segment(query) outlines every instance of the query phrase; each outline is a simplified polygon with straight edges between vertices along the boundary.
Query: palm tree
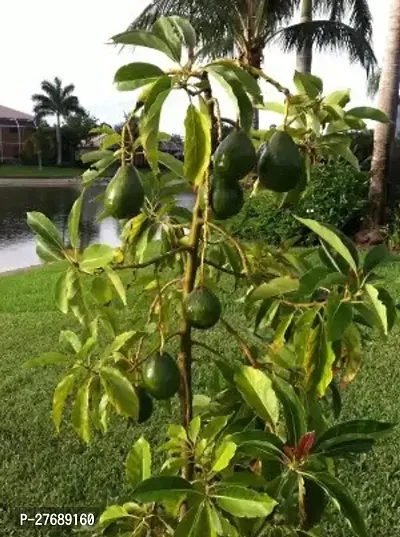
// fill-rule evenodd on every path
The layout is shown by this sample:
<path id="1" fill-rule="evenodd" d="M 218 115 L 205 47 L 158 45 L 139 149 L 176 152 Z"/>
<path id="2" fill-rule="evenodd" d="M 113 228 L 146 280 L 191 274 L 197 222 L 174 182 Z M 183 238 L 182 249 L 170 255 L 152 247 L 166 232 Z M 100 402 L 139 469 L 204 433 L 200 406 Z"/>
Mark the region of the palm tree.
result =
<path id="1" fill-rule="evenodd" d="M 153 0 L 132 23 L 127 30 L 149 29 L 158 17 L 165 15 L 180 15 L 190 19 L 200 39 L 203 57 L 233 56 L 256 68 L 261 68 L 264 48 L 273 41 L 279 41 L 285 51 L 299 51 L 298 67 L 303 71 L 311 71 L 312 48 L 323 49 L 330 48 L 347 51 L 352 61 L 358 61 L 369 73 L 376 62 L 371 43 L 371 18 L 367 0 L 194 0 L 190 3 L 186 0 Z M 329 19 L 312 20 L 313 8 L 329 14 Z M 287 26 L 301 4 L 302 19 L 300 23 Z M 345 15 L 350 15 L 350 26 L 342 21 Z"/>
<path id="2" fill-rule="evenodd" d="M 400 0 L 391 0 L 389 15 L 389 25 L 387 35 L 385 57 L 381 72 L 378 94 L 378 107 L 387 114 L 391 121 L 390 123 L 377 123 L 374 134 L 374 144 L 371 168 L 371 174 L 369 194 L 369 212 L 367 222 L 367 228 L 373 230 L 378 228 L 384 221 L 384 216 L 386 197 L 386 187 L 389 170 L 390 157 L 394 139 L 399 97 L 400 67 Z"/>
<path id="3" fill-rule="evenodd" d="M 41 88 L 44 93 L 32 95 L 32 99 L 34 103 L 34 112 L 39 120 L 48 116 L 56 116 L 56 122 L 57 159 L 57 165 L 61 165 L 62 161 L 62 148 L 61 125 L 61 120 L 66 118 L 71 114 L 85 115 L 86 113 L 80 105 L 77 97 L 73 94 L 75 87 L 72 83 L 63 87 L 61 79 L 55 77 L 53 82 L 46 80 L 42 81 Z"/>

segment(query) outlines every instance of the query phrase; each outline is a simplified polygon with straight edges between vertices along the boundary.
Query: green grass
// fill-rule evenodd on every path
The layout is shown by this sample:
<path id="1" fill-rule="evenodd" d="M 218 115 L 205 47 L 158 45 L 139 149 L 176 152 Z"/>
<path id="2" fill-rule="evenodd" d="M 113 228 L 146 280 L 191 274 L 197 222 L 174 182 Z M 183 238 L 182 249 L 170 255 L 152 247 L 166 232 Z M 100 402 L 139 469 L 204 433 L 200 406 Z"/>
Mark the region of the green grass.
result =
<path id="1" fill-rule="evenodd" d="M 73 168 L 44 167 L 40 170 L 37 166 L 21 166 L 17 165 L 13 166 L 7 165 L 0 165 L 0 177 L 11 178 L 67 178 L 80 176 L 83 170 L 80 168 Z"/>
<path id="2" fill-rule="evenodd" d="M 68 421 L 63 424 L 61 435 L 56 437 L 50 416 L 52 391 L 64 372 L 60 367 L 26 370 L 21 367 L 26 360 L 47 351 L 59 348 L 58 339 L 60 330 L 76 326 L 73 319 L 63 315 L 56 310 L 53 299 L 54 284 L 61 269 L 55 266 L 0 278 L 0 402 L 0 536 L 27 536 L 35 535 L 31 528 L 17 529 L 16 518 L 18 513 L 27 508 L 60 507 L 73 509 L 100 506 L 129 498 L 129 489 L 124 478 L 124 462 L 132 441 L 144 432 L 151 442 L 159 442 L 163 437 L 169 416 L 167 409 L 158 405 L 150 424 L 145 427 L 128 425 L 123 419 L 115 418 L 106 437 L 97 436 L 90 447 L 83 446 L 76 437 Z M 374 452 L 355 464 L 342 467 L 341 476 L 349 485 L 358 503 L 366 514 L 371 537 L 391 536 L 400 537 L 400 428 Z M 400 362 L 399 357 L 400 333 L 397 327 L 387 342 L 373 341 L 367 349 L 363 368 L 357 379 L 344 394 L 343 419 L 367 417 L 400 422 L 399 388 L 400 380 Z M 207 353 L 196 349 L 195 375 L 197 392 L 204 392 L 212 385 L 213 373 Z M 217 328 L 207 333 L 207 344 L 225 353 L 228 360 L 234 360 L 239 354 L 234 342 Z M 243 326 L 243 320 L 230 294 L 226 293 L 224 302 L 225 314 L 238 326 Z M 396 284 L 398 268 L 388 267 L 385 272 L 396 300 L 400 300 L 400 292 Z M 350 530 L 344 525 L 335 523 L 334 530 L 325 534 L 335 537 L 350 537 Z M 67 530 L 58 529 L 53 533 L 43 528 L 37 536 L 70 535 Z M 136 297 L 130 296 L 130 304 L 139 315 L 143 311 Z"/>

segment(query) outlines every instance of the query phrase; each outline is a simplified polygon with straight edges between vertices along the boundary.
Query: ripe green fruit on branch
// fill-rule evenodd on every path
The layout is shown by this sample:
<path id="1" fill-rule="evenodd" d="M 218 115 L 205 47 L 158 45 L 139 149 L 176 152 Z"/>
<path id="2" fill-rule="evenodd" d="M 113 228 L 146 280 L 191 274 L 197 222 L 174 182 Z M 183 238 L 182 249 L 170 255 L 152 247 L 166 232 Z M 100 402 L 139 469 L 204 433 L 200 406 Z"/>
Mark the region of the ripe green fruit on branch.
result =
<path id="1" fill-rule="evenodd" d="M 255 149 L 253 143 L 245 132 L 240 130 L 230 133 L 221 143 L 218 147 L 214 155 L 214 177 L 215 181 L 220 181 L 228 185 L 234 185 L 252 171 L 257 162 Z"/>
<path id="2" fill-rule="evenodd" d="M 178 367 L 175 361 L 170 354 L 163 352 L 162 354 L 158 353 L 151 356 L 145 363 L 142 372 L 142 374 L 144 385 L 147 390 L 155 399 L 162 400 L 172 398 L 177 392 L 180 385 L 180 376 Z"/>
<path id="3" fill-rule="evenodd" d="M 209 288 L 201 287 L 194 290 L 185 298 L 183 306 L 185 319 L 194 327 L 200 329 L 208 329 L 214 326 L 218 321 L 221 315 L 221 304 L 217 296 Z"/>
<path id="4" fill-rule="evenodd" d="M 153 412 L 153 402 L 149 394 L 146 389 L 141 386 L 135 388 L 136 392 L 139 402 L 139 410 L 138 423 L 140 424 L 146 422 L 151 416 Z"/>
<path id="5" fill-rule="evenodd" d="M 129 219 L 139 214 L 144 201 L 144 191 L 139 174 L 135 167 L 128 165 L 122 165 L 118 170 L 106 189 L 104 201 L 104 207 L 109 215 L 117 219 Z"/>
<path id="6" fill-rule="evenodd" d="M 261 155 L 258 165 L 258 174 L 261 185 L 268 189 L 281 193 L 290 191 L 296 187 L 302 176 L 303 172 L 303 160 L 299 148 L 290 136 L 285 131 L 277 131 L 271 138 L 268 145 Z"/>
<path id="7" fill-rule="evenodd" d="M 234 186 L 222 185 L 217 184 L 212 191 L 211 205 L 214 213 L 217 218 L 223 220 L 227 219 L 239 213 L 243 207 L 244 201 L 243 191 L 239 185 Z"/>

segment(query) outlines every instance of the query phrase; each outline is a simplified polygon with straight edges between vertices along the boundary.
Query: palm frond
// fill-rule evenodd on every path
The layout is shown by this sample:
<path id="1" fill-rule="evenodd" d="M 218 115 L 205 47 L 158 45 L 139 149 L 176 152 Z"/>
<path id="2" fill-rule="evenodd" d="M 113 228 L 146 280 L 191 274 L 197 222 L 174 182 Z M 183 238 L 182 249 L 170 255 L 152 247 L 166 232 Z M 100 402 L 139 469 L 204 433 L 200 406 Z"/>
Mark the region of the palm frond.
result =
<path id="1" fill-rule="evenodd" d="M 349 25 L 363 34 L 368 39 L 372 39 L 373 21 L 368 0 L 314 0 L 314 5 L 316 9 L 321 9 L 332 20 L 344 22 L 347 17 L 348 19 Z"/>
<path id="2" fill-rule="evenodd" d="M 376 71 L 371 74 L 367 81 L 367 94 L 370 98 L 374 98 L 377 94 L 379 89 L 379 87 L 382 71 L 381 69 L 377 69 Z"/>
<path id="3" fill-rule="evenodd" d="M 274 39 L 278 41 L 285 51 L 299 50 L 311 42 L 317 50 L 328 49 L 347 53 L 351 62 L 358 62 L 363 66 L 368 75 L 376 65 L 376 60 L 374 52 L 368 39 L 359 31 L 342 22 L 334 21 L 317 20 L 311 22 L 295 24 L 285 28 L 275 34 Z"/>
<path id="4" fill-rule="evenodd" d="M 70 95 L 75 91 L 75 85 L 73 84 L 69 84 L 62 88 L 61 91 L 61 98 L 64 99 L 68 97 Z"/>

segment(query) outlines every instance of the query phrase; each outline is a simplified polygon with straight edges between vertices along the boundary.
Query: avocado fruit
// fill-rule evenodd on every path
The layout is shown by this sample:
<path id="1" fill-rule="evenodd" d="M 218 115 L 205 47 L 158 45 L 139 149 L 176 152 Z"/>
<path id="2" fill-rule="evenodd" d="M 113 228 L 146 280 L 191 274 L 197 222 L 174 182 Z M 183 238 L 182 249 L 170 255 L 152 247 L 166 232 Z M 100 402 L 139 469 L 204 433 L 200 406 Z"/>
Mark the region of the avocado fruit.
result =
<path id="1" fill-rule="evenodd" d="M 145 363 L 142 372 L 143 382 L 146 389 L 155 399 L 162 400 L 168 399 L 174 396 L 178 391 L 180 384 L 180 376 L 178 367 L 176 362 L 170 354 L 164 352 L 153 354 Z"/>
<path id="2" fill-rule="evenodd" d="M 212 189 L 211 206 L 215 215 L 218 219 L 225 220 L 239 213 L 243 206 L 244 202 L 244 196 L 240 185 L 232 186 L 218 184 Z"/>
<path id="3" fill-rule="evenodd" d="M 141 386 L 135 388 L 139 403 L 139 409 L 138 422 L 139 424 L 144 423 L 150 418 L 153 412 L 153 403 L 152 399 L 146 389 Z"/>
<path id="4" fill-rule="evenodd" d="M 232 132 L 223 140 L 215 151 L 213 159 L 214 167 L 213 169 L 215 178 L 229 185 L 234 185 L 252 171 L 257 161 L 255 149 L 250 137 L 242 130 Z"/>
<path id="5" fill-rule="evenodd" d="M 290 191 L 296 187 L 302 176 L 304 168 L 300 150 L 289 134 L 284 131 L 276 131 L 273 135 L 260 157 L 257 168 L 259 180 L 262 186 L 273 191 L 281 193 Z"/>
<path id="6" fill-rule="evenodd" d="M 221 315 L 222 308 L 219 300 L 212 290 L 206 287 L 199 287 L 186 296 L 183 306 L 185 319 L 195 328 L 202 329 L 208 329 L 214 326 L 218 321 Z"/>
<path id="7" fill-rule="evenodd" d="M 122 165 L 118 170 L 106 189 L 104 199 L 104 207 L 108 215 L 118 219 L 129 219 L 139 214 L 144 201 L 144 191 L 139 174 L 135 167 L 128 165 Z"/>

